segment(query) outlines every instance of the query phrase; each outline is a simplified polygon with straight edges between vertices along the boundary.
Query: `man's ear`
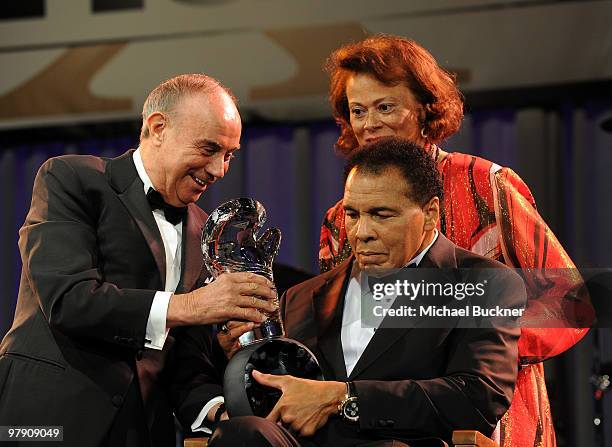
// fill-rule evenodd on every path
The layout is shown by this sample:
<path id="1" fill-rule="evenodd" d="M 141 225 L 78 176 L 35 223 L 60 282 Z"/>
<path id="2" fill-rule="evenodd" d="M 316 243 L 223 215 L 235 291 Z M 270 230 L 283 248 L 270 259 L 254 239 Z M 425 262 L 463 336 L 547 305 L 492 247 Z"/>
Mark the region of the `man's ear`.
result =
<path id="1" fill-rule="evenodd" d="M 158 145 L 162 142 L 164 138 L 164 134 L 168 124 L 167 116 L 160 112 L 153 112 L 147 117 L 146 122 L 149 131 L 149 135 L 152 140 L 153 144 Z"/>
<path id="2" fill-rule="evenodd" d="M 438 197 L 434 196 L 424 205 L 422 209 L 424 214 L 424 230 L 429 231 L 434 229 L 437 225 L 439 219 L 440 213 L 440 201 Z"/>

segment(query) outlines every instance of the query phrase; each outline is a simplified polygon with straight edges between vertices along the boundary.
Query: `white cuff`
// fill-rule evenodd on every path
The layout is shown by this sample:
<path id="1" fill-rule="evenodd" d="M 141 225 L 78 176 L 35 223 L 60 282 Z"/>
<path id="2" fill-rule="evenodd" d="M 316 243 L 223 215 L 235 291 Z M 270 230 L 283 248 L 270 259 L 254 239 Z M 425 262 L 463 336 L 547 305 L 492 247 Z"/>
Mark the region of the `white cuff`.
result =
<path id="1" fill-rule="evenodd" d="M 224 403 L 224 396 L 217 396 L 209 401 L 203 408 L 191 426 L 191 432 L 202 432 L 206 434 L 212 434 L 212 430 L 202 424 L 206 421 L 206 416 L 212 407 L 219 403 Z"/>
<path id="2" fill-rule="evenodd" d="M 172 292 L 157 291 L 154 297 L 147 322 L 145 337 L 145 347 L 151 349 L 162 350 L 169 331 L 166 326 L 167 312 Z"/>

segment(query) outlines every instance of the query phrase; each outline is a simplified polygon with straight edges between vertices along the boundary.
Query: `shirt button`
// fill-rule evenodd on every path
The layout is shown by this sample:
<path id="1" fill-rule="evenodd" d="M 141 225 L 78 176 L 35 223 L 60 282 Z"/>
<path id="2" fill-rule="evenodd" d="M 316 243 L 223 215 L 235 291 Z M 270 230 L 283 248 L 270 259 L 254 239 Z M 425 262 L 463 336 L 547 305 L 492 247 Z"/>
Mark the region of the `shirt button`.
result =
<path id="1" fill-rule="evenodd" d="M 123 401 L 123 400 L 122 396 L 118 395 L 116 395 L 112 397 L 112 403 L 115 407 L 119 407 L 122 405 Z"/>

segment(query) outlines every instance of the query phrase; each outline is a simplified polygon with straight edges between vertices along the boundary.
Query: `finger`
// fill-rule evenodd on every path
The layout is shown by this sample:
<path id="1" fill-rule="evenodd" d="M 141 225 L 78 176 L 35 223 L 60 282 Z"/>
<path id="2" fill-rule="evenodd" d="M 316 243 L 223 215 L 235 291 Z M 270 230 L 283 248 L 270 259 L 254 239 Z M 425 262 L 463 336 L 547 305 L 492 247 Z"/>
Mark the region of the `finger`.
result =
<path id="1" fill-rule="evenodd" d="M 236 304 L 241 307 L 260 309 L 267 312 L 273 312 L 277 310 L 276 297 L 272 298 L 270 301 L 259 298 L 255 296 L 246 296 L 242 295 L 237 298 Z"/>
<path id="2" fill-rule="evenodd" d="M 319 430 L 321 428 L 327 423 L 328 417 L 323 417 L 317 420 L 316 426 L 314 430 L 315 432 Z"/>
<path id="3" fill-rule="evenodd" d="M 254 323 L 250 322 L 248 322 L 235 320 L 231 320 L 226 323 L 227 328 L 231 330 L 239 328 L 242 326 L 246 325 L 250 325 Z"/>
<path id="4" fill-rule="evenodd" d="M 234 273 L 230 273 L 232 280 L 237 282 L 246 283 L 256 283 L 260 285 L 266 286 L 270 288 L 274 288 L 274 283 L 261 275 L 249 272 L 236 272 Z"/>
<path id="5" fill-rule="evenodd" d="M 217 339 L 221 345 L 229 348 L 230 346 L 234 345 L 237 339 L 237 337 L 233 336 L 231 331 L 226 332 L 228 333 L 218 332 L 217 335 Z"/>
<path id="6" fill-rule="evenodd" d="M 302 423 L 298 420 L 296 419 L 289 423 L 290 422 L 287 422 L 290 426 L 292 430 L 296 432 L 301 434 L 302 427 Z"/>
<path id="7" fill-rule="evenodd" d="M 252 282 L 248 283 L 246 282 L 244 283 L 240 283 L 237 287 L 239 295 L 248 296 L 255 296 L 263 298 L 268 300 L 272 300 L 277 298 L 277 294 L 273 289 L 268 286 Z"/>
<path id="8" fill-rule="evenodd" d="M 234 328 L 229 331 L 229 333 L 230 337 L 235 340 L 239 338 L 239 337 L 247 332 L 251 331 L 255 326 L 255 323 L 251 322 L 250 322 Z"/>
<path id="9" fill-rule="evenodd" d="M 227 325 L 228 331 L 224 333 L 222 331 L 222 335 L 227 335 L 231 334 L 235 339 L 235 337 L 243 334 L 243 333 L 253 329 L 260 325 L 252 322 L 244 322 L 244 321 L 239 324 Z"/>
<path id="10" fill-rule="evenodd" d="M 260 372 L 256 370 L 253 370 L 252 374 L 256 381 L 261 384 L 267 386 L 275 388 L 282 390 L 282 386 L 284 383 L 284 377 L 275 375 L 265 374 Z"/>
<path id="11" fill-rule="evenodd" d="M 233 307 L 228 310 L 228 315 L 232 318 L 239 319 L 256 323 L 262 323 L 268 318 L 263 313 L 251 308 L 237 307 Z"/>
<path id="12" fill-rule="evenodd" d="M 281 418 L 280 409 L 277 403 L 269 414 L 266 418 L 268 420 L 272 422 L 276 422 L 279 423 L 281 422 Z"/>
<path id="13" fill-rule="evenodd" d="M 303 426 L 299 431 L 301 436 L 305 437 L 309 437 L 313 435 L 314 435 L 315 431 L 314 427 L 311 425 L 310 424 Z"/>

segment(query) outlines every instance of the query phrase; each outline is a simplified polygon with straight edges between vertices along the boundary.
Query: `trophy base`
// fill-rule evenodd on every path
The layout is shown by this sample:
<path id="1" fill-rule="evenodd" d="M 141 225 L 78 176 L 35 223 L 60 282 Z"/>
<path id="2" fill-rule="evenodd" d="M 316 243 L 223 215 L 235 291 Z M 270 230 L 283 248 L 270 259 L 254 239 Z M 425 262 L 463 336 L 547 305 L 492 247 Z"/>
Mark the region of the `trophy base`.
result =
<path id="1" fill-rule="evenodd" d="M 225 371 L 224 380 L 224 388 L 225 404 L 230 417 L 255 415 L 266 418 L 283 393 L 279 390 L 261 385 L 253 378 L 251 373 L 255 369 L 261 373 L 280 375 L 290 375 L 302 378 L 316 380 L 324 380 L 323 375 L 320 367 L 313 353 L 304 345 L 294 340 L 280 337 L 257 342 L 242 348 L 231 359 Z"/>
<path id="2" fill-rule="evenodd" d="M 279 321 L 272 319 L 268 319 L 258 327 L 241 335 L 238 339 L 242 347 L 244 347 L 263 340 L 282 337 L 284 333 L 282 325 Z"/>

